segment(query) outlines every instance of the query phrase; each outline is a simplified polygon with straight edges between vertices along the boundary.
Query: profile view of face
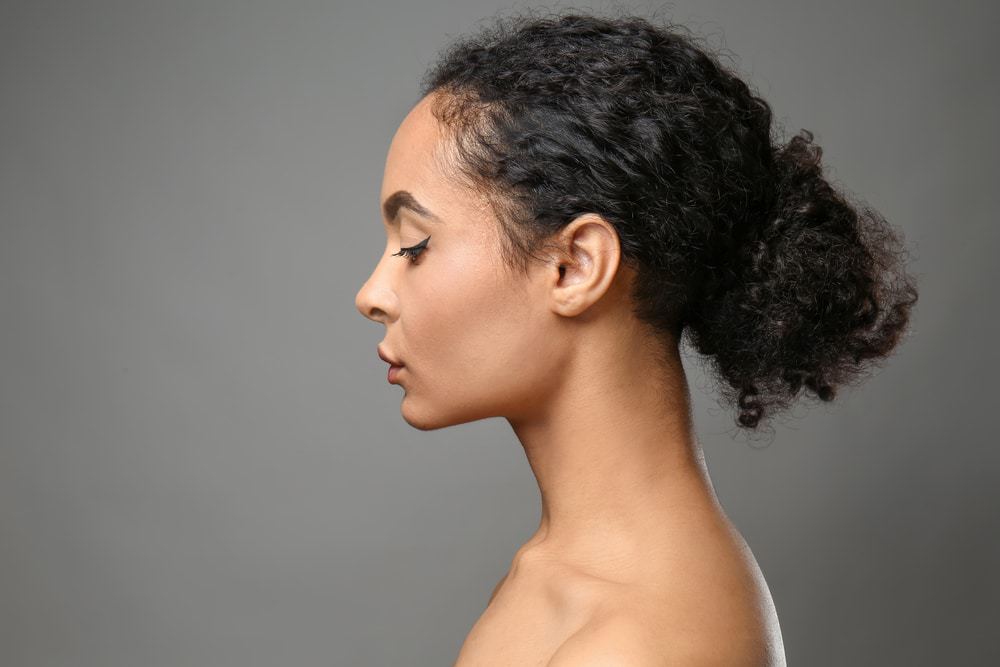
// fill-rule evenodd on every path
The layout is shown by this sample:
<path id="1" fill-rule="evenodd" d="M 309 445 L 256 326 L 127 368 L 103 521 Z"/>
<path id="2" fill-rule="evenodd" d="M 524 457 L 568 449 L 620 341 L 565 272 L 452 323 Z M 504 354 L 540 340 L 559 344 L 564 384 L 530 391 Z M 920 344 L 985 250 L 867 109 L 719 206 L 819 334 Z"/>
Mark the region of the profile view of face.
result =
<path id="1" fill-rule="evenodd" d="M 387 242 L 377 265 L 356 295 L 356 307 L 366 317 L 385 325 L 380 346 L 387 356 L 404 365 L 394 380 L 405 390 L 401 412 L 408 424 L 424 430 L 495 416 L 527 417 L 552 395 L 567 353 L 560 317 L 549 308 L 549 292 L 558 278 L 558 267 L 534 263 L 528 277 L 504 269 L 500 253 L 500 238 L 494 215 L 481 196 L 447 176 L 438 157 L 447 139 L 430 110 L 430 97 L 423 98 L 407 115 L 393 136 L 386 161 L 379 204 L 400 203 L 393 219 L 383 219 Z M 400 250 L 427 242 L 414 258 Z"/>

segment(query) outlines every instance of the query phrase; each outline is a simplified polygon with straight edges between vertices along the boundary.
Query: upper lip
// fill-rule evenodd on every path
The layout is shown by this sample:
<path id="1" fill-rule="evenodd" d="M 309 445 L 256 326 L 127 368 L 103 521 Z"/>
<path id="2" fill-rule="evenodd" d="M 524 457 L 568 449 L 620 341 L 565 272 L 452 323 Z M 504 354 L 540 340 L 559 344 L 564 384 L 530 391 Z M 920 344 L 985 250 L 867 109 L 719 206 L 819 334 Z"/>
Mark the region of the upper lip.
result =
<path id="1" fill-rule="evenodd" d="M 383 351 L 380 346 L 377 350 L 379 358 L 393 366 L 403 366 L 402 362 L 395 360 Z"/>

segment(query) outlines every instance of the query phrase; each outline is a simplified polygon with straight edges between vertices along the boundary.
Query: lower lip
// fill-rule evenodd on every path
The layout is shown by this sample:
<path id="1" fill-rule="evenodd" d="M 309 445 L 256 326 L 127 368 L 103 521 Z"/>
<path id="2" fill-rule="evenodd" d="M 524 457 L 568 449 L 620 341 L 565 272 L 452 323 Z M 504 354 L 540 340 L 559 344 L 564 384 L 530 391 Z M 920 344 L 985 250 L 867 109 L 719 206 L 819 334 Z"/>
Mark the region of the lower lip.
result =
<path id="1" fill-rule="evenodd" d="M 387 377 L 389 383 L 394 383 L 397 378 L 399 373 L 403 367 L 403 366 L 390 365 L 388 372 Z"/>

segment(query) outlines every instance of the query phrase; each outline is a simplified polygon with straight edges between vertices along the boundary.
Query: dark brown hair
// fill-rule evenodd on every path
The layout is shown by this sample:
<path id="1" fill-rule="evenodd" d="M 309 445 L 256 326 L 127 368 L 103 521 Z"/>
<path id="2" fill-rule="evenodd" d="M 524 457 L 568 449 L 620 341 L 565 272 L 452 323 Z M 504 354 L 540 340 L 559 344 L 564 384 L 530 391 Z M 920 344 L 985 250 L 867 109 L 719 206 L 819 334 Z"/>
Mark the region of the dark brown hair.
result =
<path id="1" fill-rule="evenodd" d="M 806 129 L 783 143 L 772 127 L 772 108 L 681 25 L 658 26 L 636 16 L 602 17 L 573 13 L 506 17 L 447 46 L 422 81 L 421 95 L 435 94 L 434 114 L 454 139 L 457 172 L 489 196 L 504 231 L 504 253 L 508 266 L 525 270 L 549 237 L 579 214 L 593 211 L 615 226 L 621 242 L 622 261 L 638 271 L 633 296 L 635 314 L 664 339 L 677 343 L 685 330 L 694 348 L 711 359 L 727 401 L 738 406 L 737 424 L 752 430 L 805 389 L 827 402 L 872 362 L 889 355 L 904 333 L 918 291 L 902 266 L 902 237 L 872 208 L 851 202 L 824 178 L 820 148 Z"/>

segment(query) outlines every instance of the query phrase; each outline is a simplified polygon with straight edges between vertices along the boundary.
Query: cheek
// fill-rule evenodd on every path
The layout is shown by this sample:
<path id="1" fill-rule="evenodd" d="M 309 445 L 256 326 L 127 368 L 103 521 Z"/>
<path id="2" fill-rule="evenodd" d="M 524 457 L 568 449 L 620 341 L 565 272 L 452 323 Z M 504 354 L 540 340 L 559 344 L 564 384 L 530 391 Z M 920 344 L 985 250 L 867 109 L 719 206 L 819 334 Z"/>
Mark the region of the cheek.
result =
<path id="1" fill-rule="evenodd" d="M 455 401 L 480 403 L 514 400 L 530 388 L 540 389 L 559 361 L 559 350 L 553 349 L 559 338 L 552 335 L 551 322 L 532 297 L 511 280 L 495 261 L 487 262 L 476 256 L 452 258 L 435 267 L 434 275 L 420 283 L 419 293 L 411 293 L 407 317 L 407 339 L 416 353 L 414 361 L 421 364 L 422 380 L 438 386 Z"/>
<path id="2" fill-rule="evenodd" d="M 467 371 L 488 360 L 491 344 L 503 336 L 496 329 L 497 323 L 506 320 L 501 305 L 500 285 L 496 285 L 492 270 L 475 255 L 455 253 L 434 263 L 433 274 L 429 271 L 413 281 L 405 313 L 406 337 L 419 358 L 432 365 L 431 372 L 437 377 L 443 377 L 453 371 Z"/>

